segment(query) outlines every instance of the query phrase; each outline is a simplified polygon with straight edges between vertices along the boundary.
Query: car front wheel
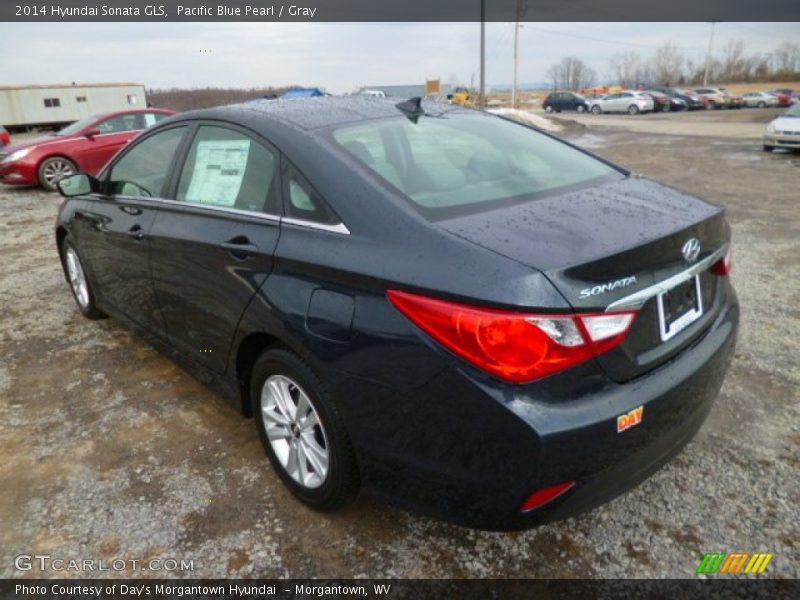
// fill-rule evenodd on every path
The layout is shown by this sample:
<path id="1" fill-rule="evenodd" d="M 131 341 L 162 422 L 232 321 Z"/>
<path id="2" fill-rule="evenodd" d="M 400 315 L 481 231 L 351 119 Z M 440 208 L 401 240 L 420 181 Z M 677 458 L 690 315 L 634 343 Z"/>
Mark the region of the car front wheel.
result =
<path id="1" fill-rule="evenodd" d="M 586 112 L 584 111 L 586 110 L 585 106 L 581 105 L 580 104 L 577 108 L 577 112 L 580 113 Z"/>
<path id="2" fill-rule="evenodd" d="M 602 113 L 602 110 L 600 106 L 596 105 L 591 108 L 591 111 L 594 115 L 598 115 Z"/>
<path id="3" fill-rule="evenodd" d="M 47 159 L 40 164 L 38 171 L 38 180 L 41 186 L 46 189 L 52 191 L 57 190 L 56 185 L 60 179 L 74 174 L 78 172 L 76 165 L 66 157 L 56 156 Z"/>
<path id="4" fill-rule="evenodd" d="M 640 109 L 635 105 L 631 105 L 628 110 L 629 115 L 637 115 L 640 111 Z"/>
<path id="5" fill-rule="evenodd" d="M 262 443 L 273 467 L 283 482 L 299 500 L 317 510 L 335 510 L 349 503 L 355 496 L 360 486 L 358 465 L 344 425 L 334 402 L 321 381 L 307 364 L 295 354 L 282 348 L 273 348 L 263 353 L 253 366 L 250 389 L 256 423 Z"/>
<path id="6" fill-rule="evenodd" d="M 545 112 L 550 113 L 554 112 L 553 111 L 553 107 L 550 105 L 549 105 L 545 107 Z"/>
<path id="7" fill-rule="evenodd" d="M 94 293 L 79 255 L 71 240 L 67 237 L 63 240 L 61 254 L 64 271 L 71 288 L 74 297 L 80 311 L 86 318 L 94 320 L 104 318 L 105 314 L 97 308 Z"/>

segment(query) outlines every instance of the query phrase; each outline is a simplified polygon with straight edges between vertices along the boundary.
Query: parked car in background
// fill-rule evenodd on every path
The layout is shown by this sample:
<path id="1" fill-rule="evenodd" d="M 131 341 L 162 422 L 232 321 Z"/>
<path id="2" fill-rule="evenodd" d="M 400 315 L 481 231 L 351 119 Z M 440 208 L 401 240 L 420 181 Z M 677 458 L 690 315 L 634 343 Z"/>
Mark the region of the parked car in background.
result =
<path id="1" fill-rule="evenodd" d="M 730 91 L 726 88 L 718 88 L 726 97 L 726 108 L 733 109 L 739 109 L 744 106 L 743 97 L 740 95 Z"/>
<path id="2" fill-rule="evenodd" d="M 385 92 L 381 90 L 370 90 L 368 89 L 360 91 L 360 95 L 364 96 L 381 98 L 385 98 L 386 96 Z"/>
<path id="3" fill-rule="evenodd" d="M 670 98 L 666 94 L 653 90 L 644 90 L 640 93 L 650 96 L 653 100 L 654 105 L 653 112 L 669 112 L 671 108 Z"/>
<path id="4" fill-rule="evenodd" d="M 772 94 L 764 92 L 751 92 L 743 94 L 743 100 L 744 106 L 748 107 L 765 108 L 778 106 L 779 102 L 778 97 Z"/>
<path id="5" fill-rule="evenodd" d="M 773 94 L 780 98 L 780 96 L 784 96 L 789 98 L 788 106 L 798 101 L 799 96 L 797 91 L 789 88 L 781 88 L 777 89 L 768 90 L 767 93 Z"/>
<path id="6" fill-rule="evenodd" d="M 585 510 L 629 490 L 672 459 L 697 433 L 713 406 L 735 351 L 740 309 L 730 278 L 730 231 L 724 208 L 639 176 L 533 128 L 486 113 L 414 100 L 339 98 L 266 101 L 190 112 L 155 126 L 119 153 L 96 179 L 81 173 L 63 180 L 54 240 L 79 311 L 89 319 L 110 315 L 142 331 L 247 416 L 251 415 L 272 468 L 297 499 L 318 510 L 333 510 L 350 502 L 360 490 L 442 518 L 483 528 L 522 529 Z M 119 438 L 125 456 L 135 456 L 138 437 Z M 242 445 L 235 441 L 224 448 L 228 465 Z M 631 523 L 647 517 L 631 512 Z"/>
<path id="7" fill-rule="evenodd" d="M 626 112 L 632 115 L 653 111 L 654 107 L 654 102 L 653 97 L 638 91 L 626 90 L 627 91 L 609 94 L 600 99 L 590 101 L 590 111 L 594 114 L 621 112 Z"/>
<path id="8" fill-rule="evenodd" d="M 774 96 L 777 100 L 777 107 L 788 107 L 794 104 L 798 100 L 791 94 L 792 90 L 771 90 L 766 93 Z"/>
<path id="9" fill-rule="evenodd" d="M 699 96 L 667 87 L 654 87 L 653 90 L 664 94 L 670 98 L 670 109 L 674 111 L 687 110 L 696 110 L 705 108 L 705 104 Z"/>
<path id="10" fill-rule="evenodd" d="M 770 152 L 777 148 L 784 148 L 796 150 L 800 150 L 800 103 L 795 103 L 781 115 L 769 123 L 766 128 L 763 143 L 763 147 L 764 151 Z"/>
<path id="11" fill-rule="evenodd" d="M 10 140 L 10 136 L 7 130 L 2 126 L 0 126 L 0 149 L 5 146 L 10 145 L 11 141 Z"/>
<path id="12" fill-rule="evenodd" d="M 720 109 L 725 108 L 728 104 L 728 96 L 722 91 L 715 88 L 699 88 L 694 90 L 694 93 L 704 98 L 705 99 L 707 108 L 712 109 Z"/>
<path id="13" fill-rule="evenodd" d="M 118 150 L 144 129 L 175 113 L 169 110 L 157 109 L 138 109 L 94 115 L 74 123 L 53 134 L 5 147 L 0 152 L 0 183 L 12 185 L 39 185 L 49 190 L 54 190 L 58 181 L 65 176 L 80 172 L 96 174 Z"/>
<path id="14" fill-rule="evenodd" d="M 571 111 L 584 112 L 589 109 L 589 100 L 585 97 L 579 94 L 572 92 L 553 92 L 544 99 L 542 106 L 546 112 L 554 112 Z"/>

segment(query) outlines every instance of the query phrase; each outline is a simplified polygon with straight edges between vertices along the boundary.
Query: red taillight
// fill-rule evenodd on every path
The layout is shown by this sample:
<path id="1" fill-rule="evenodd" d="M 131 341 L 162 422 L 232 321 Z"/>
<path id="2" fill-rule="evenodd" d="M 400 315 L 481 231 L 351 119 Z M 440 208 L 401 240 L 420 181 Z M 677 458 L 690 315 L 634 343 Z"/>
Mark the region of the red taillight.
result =
<path id="1" fill-rule="evenodd" d="M 520 508 L 520 512 L 527 512 L 536 509 L 553 500 L 565 493 L 576 485 L 576 481 L 570 481 L 533 492 L 525 501 Z"/>
<path id="2" fill-rule="evenodd" d="M 721 276 L 725 276 L 729 275 L 732 269 L 732 249 L 729 247 L 724 257 L 712 265 L 711 270 L 713 273 Z"/>
<path id="3" fill-rule="evenodd" d="M 529 382 L 576 365 L 613 348 L 623 341 L 635 317 L 635 312 L 605 313 L 573 315 L 545 315 L 511 312 L 459 304 L 389 289 L 387 295 L 392 304 L 413 322 L 447 348 L 476 366 L 504 380 L 515 383 Z"/>

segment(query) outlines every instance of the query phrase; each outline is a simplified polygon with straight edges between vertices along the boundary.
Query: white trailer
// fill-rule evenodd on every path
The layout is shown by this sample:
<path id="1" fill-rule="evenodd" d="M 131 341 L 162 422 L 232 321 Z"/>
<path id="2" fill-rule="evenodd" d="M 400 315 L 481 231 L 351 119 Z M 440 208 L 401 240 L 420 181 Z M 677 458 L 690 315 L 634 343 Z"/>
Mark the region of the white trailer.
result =
<path id="1" fill-rule="evenodd" d="M 55 126 L 72 122 L 93 114 L 133 108 L 146 108 L 145 87 L 140 83 L 118 83 L 78 84 L 74 83 L 64 85 L 34 85 L 0 86 L 0 124 L 11 130 L 42 126 Z"/>

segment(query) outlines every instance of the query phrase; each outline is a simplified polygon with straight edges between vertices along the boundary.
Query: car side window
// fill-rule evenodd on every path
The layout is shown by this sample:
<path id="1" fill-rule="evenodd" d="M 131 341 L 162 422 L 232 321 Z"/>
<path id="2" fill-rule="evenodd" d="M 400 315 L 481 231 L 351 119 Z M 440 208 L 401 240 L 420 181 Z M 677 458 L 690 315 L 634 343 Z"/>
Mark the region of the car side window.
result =
<path id="1" fill-rule="evenodd" d="M 274 184 L 279 159 L 276 153 L 248 136 L 228 128 L 203 124 L 198 129 L 184 164 L 177 191 L 176 200 L 190 203 L 217 206 L 257 212 L 266 211 L 273 213 L 277 212 Z"/>
<path id="2" fill-rule="evenodd" d="M 105 188 L 108 194 L 141 197 L 157 197 L 163 195 L 163 188 L 175 153 L 186 130 L 185 125 L 168 129 L 149 136 L 128 149 L 114 164 L 105 183 Z"/>
<path id="3" fill-rule="evenodd" d="M 144 120 L 141 113 L 133 113 L 118 116 L 108 119 L 97 124 L 95 128 L 99 130 L 103 134 L 115 133 L 144 129 Z"/>
<path id="4" fill-rule="evenodd" d="M 286 217 L 328 225 L 335 225 L 340 224 L 341 220 L 332 210 L 299 172 L 290 165 L 287 165 L 283 179 L 285 212 Z"/>

